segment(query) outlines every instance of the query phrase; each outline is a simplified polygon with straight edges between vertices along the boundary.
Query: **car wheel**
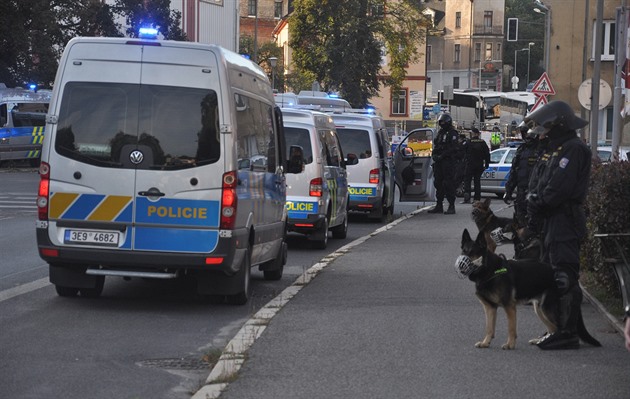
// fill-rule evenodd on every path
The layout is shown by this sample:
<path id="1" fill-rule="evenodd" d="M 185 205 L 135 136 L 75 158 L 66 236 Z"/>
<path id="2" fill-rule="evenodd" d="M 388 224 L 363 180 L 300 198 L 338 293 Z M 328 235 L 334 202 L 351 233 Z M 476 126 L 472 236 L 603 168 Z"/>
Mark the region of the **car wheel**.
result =
<path id="1" fill-rule="evenodd" d="M 78 295 L 79 289 L 75 287 L 67 287 L 56 285 L 55 284 L 55 288 L 58 295 L 62 297 L 75 297 Z"/>
<path id="2" fill-rule="evenodd" d="M 79 292 L 82 297 L 91 298 L 96 298 L 101 296 L 104 286 L 105 277 L 103 276 L 97 276 L 96 285 L 95 287 L 91 288 L 79 288 Z"/>
<path id="3" fill-rule="evenodd" d="M 343 223 L 331 229 L 333 237 L 333 238 L 338 239 L 344 239 L 347 237 L 348 221 L 348 217 L 346 212 Z"/>
<path id="4" fill-rule="evenodd" d="M 318 249 L 325 249 L 327 248 L 328 236 L 328 220 L 324 218 L 324 222 L 320 231 L 315 234 L 317 238 L 312 240 L 313 242 L 313 248 Z"/>
<path id="5" fill-rule="evenodd" d="M 276 281 L 282 279 L 284 264 L 286 263 L 287 249 L 287 244 L 283 240 L 279 251 L 275 258 L 267 263 L 268 263 L 269 270 L 263 270 L 264 279 L 270 281 Z"/>
<path id="6" fill-rule="evenodd" d="M 242 305 L 246 304 L 249 300 L 251 295 L 251 262 L 250 255 L 251 251 L 248 250 L 244 256 L 243 262 L 241 266 L 241 269 L 234 278 L 241 278 L 241 292 L 233 295 L 228 295 L 226 298 L 228 304 L 235 305 Z"/>

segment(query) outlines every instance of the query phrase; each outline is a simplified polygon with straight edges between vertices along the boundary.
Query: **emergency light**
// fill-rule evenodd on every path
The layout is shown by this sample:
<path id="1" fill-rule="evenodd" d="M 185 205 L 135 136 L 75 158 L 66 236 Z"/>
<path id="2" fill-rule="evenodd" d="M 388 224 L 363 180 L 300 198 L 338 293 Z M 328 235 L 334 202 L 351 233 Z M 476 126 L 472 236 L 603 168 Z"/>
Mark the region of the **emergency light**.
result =
<path id="1" fill-rule="evenodd" d="M 147 27 L 143 27 L 139 28 L 139 38 L 148 39 L 156 39 L 158 34 L 158 29 Z"/>

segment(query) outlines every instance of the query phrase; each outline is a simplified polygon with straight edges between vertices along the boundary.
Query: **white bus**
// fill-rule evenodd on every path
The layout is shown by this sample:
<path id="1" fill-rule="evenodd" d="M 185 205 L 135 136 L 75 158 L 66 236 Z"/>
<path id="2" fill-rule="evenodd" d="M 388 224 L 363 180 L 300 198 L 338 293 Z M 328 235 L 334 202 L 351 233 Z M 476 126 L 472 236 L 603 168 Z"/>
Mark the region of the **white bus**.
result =
<path id="1" fill-rule="evenodd" d="M 473 127 L 498 122 L 500 114 L 499 110 L 501 97 L 504 93 L 493 91 L 474 89 L 468 89 L 464 90 L 454 90 L 453 96 L 453 100 L 444 100 L 442 96 L 442 92 L 439 92 L 439 102 L 443 105 L 449 105 L 450 109 L 450 114 L 457 125 L 465 129 L 469 129 Z"/>
<path id="2" fill-rule="evenodd" d="M 536 97 L 533 93 L 525 91 L 516 91 L 512 92 L 508 92 L 502 93 L 503 95 L 500 100 L 500 126 L 507 126 L 509 130 L 521 123 L 524 118 L 531 109 L 535 103 Z"/>

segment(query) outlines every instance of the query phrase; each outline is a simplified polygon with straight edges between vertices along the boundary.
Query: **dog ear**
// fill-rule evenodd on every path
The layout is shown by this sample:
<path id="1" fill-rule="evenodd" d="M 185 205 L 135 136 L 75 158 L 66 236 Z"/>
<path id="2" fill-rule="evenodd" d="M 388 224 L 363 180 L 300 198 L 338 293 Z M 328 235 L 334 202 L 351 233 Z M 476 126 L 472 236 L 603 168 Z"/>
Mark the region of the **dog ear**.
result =
<path id="1" fill-rule="evenodd" d="M 472 239 L 467 229 L 464 229 L 462 236 L 462 243 L 461 241 L 462 246 L 467 242 L 471 241 Z"/>
<path id="2" fill-rule="evenodd" d="M 487 247 L 487 245 L 485 237 L 485 233 L 480 231 L 477 236 L 476 238 L 476 242 L 480 247 L 485 248 Z"/>
<path id="3" fill-rule="evenodd" d="M 487 207 L 489 207 L 491 204 L 491 200 L 490 198 L 486 198 L 484 201 L 484 205 Z"/>

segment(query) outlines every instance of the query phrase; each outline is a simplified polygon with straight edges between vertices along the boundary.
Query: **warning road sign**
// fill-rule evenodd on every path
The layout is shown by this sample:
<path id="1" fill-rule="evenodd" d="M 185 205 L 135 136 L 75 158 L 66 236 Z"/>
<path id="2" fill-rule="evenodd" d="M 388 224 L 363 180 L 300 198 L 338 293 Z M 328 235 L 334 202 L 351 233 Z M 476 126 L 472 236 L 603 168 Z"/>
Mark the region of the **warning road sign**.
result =
<path id="1" fill-rule="evenodd" d="M 539 108 L 548 103 L 548 100 L 546 95 L 536 95 L 536 101 L 529 112 L 530 113 L 534 111 Z"/>
<path id="2" fill-rule="evenodd" d="M 544 72 L 537 82 L 536 82 L 531 90 L 534 94 L 543 96 L 550 95 L 555 95 L 556 92 L 552 85 L 549 77 L 547 73 L 548 72 Z"/>

